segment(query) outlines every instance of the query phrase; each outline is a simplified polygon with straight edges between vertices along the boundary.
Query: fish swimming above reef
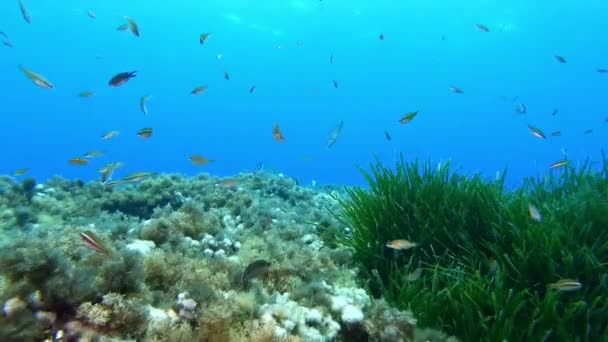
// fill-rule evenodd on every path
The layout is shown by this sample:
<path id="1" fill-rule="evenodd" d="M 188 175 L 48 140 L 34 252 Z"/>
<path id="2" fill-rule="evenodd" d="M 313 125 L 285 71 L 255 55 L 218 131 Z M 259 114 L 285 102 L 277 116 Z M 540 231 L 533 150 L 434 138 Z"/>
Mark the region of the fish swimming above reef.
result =
<path id="1" fill-rule="evenodd" d="M 118 31 L 125 31 L 129 29 L 129 24 L 123 24 L 119 25 L 116 29 Z"/>
<path id="2" fill-rule="evenodd" d="M 75 157 L 69 160 L 69 164 L 76 166 L 84 166 L 88 164 L 89 162 L 88 160 L 80 157 Z"/>
<path id="3" fill-rule="evenodd" d="M 123 167 L 124 164 L 120 162 L 112 162 L 103 167 L 98 170 L 97 171 L 97 172 L 102 174 L 101 181 L 102 183 L 106 183 L 111 179 L 113 174 L 116 169 Z"/>
<path id="4" fill-rule="evenodd" d="M 88 230 L 80 233 L 81 238 L 87 247 L 98 253 L 107 254 L 109 253 L 108 249 L 102 244 L 100 239 L 91 231 Z"/>
<path id="5" fill-rule="evenodd" d="M 123 72 L 119 73 L 112 77 L 110 81 L 109 80 L 109 85 L 113 87 L 118 87 L 126 83 L 130 79 L 136 77 L 136 71 L 131 71 L 133 72 Z"/>
<path id="6" fill-rule="evenodd" d="M 251 94 L 255 91 L 256 87 L 255 85 L 254 85 L 250 87 L 249 92 Z"/>
<path id="7" fill-rule="evenodd" d="M 36 85 L 42 88 L 47 89 L 51 89 L 55 86 L 42 75 L 34 72 L 22 66 L 20 66 L 20 68 L 25 75 Z"/>
<path id="8" fill-rule="evenodd" d="M 608 73 L 608 69 L 601 68 L 597 68 L 599 69 L 596 69 L 596 72 L 601 74 Z"/>
<path id="9" fill-rule="evenodd" d="M 271 263 L 265 260 L 260 259 L 253 262 L 248 265 L 243 272 L 241 279 L 241 283 L 244 288 L 247 288 L 249 285 L 249 283 L 252 279 L 262 277 L 268 274 L 271 266 Z"/>
<path id="10" fill-rule="evenodd" d="M 389 241 L 386 243 L 386 247 L 397 250 L 407 250 L 418 246 L 418 244 L 414 242 L 411 242 L 407 240 L 403 239 L 399 239 L 395 240 Z"/>
<path id="11" fill-rule="evenodd" d="M 20 169 L 16 170 L 12 173 L 14 177 L 15 176 L 20 176 L 25 174 L 30 170 L 26 168 L 23 169 Z"/>
<path id="12" fill-rule="evenodd" d="M 203 156 L 199 155 L 191 155 L 189 158 L 190 161 L 193 165 L 200 166 L 208 164 L 215 161 L 213 159 L 209 159 Z"/>
<path id="13" fill-rule="evenodd" d="M 95 13 L 91 10 L 88 10 L 87 12 L 87 16 L 92 19 L 96 19 L 97 17 Z"/>
<path id="14" fill-rule="evenodd" d="M 31 18 L 29 13 L 22 0 L 19 0 L 20 10 L 24 19 L 27 22 L 25 23 L 31 24 Z"/>
<path id="15" fill-rule="evenodd" d="M 328 149 L 332 147 L 336 142 L 338 138 L 341 133 L 343 126 L 343 121 L 340 121 L 338 124 L 330 134 L 327 144 L 327 147 Z"/>
<path id="16" fill-rule="evenodd" d="M 126 182 L 139 182 L 156 174 L 152 172 L 135 172 L 123 178 L 122 180 Z"/>
<path id="17" fill-rule="evenodd" d="M 391 136 L 388 131 L 384 131 L 384 133 L 386 140 L 390 142 L 392 140 Z"/>
<path id="18" fill-rule="evenodd" d="M 516 106 L 516 112 L 523 114 L 527 113 L 527 109 L 525 105 L 526 104 L 521 103 Z"/>

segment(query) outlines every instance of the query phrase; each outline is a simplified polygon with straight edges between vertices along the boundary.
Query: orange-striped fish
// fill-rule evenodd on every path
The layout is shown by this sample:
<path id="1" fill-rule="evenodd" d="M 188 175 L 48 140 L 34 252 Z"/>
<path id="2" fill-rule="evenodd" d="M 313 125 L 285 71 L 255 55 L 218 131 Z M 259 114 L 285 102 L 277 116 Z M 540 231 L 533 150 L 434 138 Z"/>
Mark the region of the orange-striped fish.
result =
<path id="1" fill-rule="evenodd" d="M 273 133 L 273 137 L 277 142 L 282 143 L 286 140 L 285 139 L 279 127 L 278 121 L 274 126 Z"/>
<path id="2" fill-rule="evenodd" d="M 99 253 L 108 254 L 109 252 L 107 248 L 102 245 L 104 244 L 101 243 L 99 238 L 92 232 L 87 230 L 88 231 L 81 232 L 80 235 L 86 246 L 95 251 Z"/>
<path id="3" fill-rule="evenodd" d="M 71 159 L 70 158 L 69 162 L 71 165 L 80 166 L 84 166 L 88 164 L 89 162 L 89 160 L 79 157 L 75 157 Z"/>

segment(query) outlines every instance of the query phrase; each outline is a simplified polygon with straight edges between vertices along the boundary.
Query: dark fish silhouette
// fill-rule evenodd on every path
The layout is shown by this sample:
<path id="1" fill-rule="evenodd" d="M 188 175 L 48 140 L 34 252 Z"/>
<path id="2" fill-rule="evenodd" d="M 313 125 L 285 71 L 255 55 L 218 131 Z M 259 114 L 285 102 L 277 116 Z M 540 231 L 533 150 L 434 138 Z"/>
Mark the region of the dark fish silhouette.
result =
<path id="1" fill-rule="evenodd" d="M 241 277 L 241 282 L 243 287 L 248 287 L 251 280 L 255 278 L 261 277 L 267 275 L 270 269 L 271 263 L 265 260 L 260 259 L 253 262 L 248 265 L 244 271 Z"/>
<path id="2" fill-rule="evenodd" d="M 490 31 L 488 27 L 482 24 L 476 24 L 476 26 L 480 31 L 484 32 L 488 32 Z"/>
<path id="3" fill-rule="evenodd" d="M 136 77 L 136 71 L 131 71 L 133 72 L 123 72 L 116 75 L 109 81 L 109 85 L 113 87 L 118 87 L 124 84 L 131 78 Z"/>
<path id="4" fill-rule="evenodd" d="M 565 63 L 567 62 L 565 58 L 565 57 L 558 55 L 556 55 L 554 56 L 556 60 L 560 63 Z"/>
<path id="5" fill-rule="evenodd" d="M 386 140 L 390 142 L 392 139 L 388 131 L 386 131 L 384 132 L 385 136 L 385 138 L 388 139 Z"/>
<path id="6" fill-rule="evenodd" d="M 22 14 L 25 21 L 29 24 L 31 23 L 31 18 L 29 13 L 22 0 L 19 0 L 20 9 Z"/>

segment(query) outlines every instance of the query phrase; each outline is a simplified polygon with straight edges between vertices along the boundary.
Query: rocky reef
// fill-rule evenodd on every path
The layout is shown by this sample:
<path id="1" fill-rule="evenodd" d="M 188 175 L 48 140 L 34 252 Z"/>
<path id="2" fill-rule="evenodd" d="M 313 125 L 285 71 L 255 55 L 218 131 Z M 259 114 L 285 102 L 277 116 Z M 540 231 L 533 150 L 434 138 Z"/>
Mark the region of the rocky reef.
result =
<path id="1" fill-rule="evenodd" d="M 298 186 L 294 180 L 279 174 L 257 172 L 223 179 L 204 174 L 189 179 L 178 175 L 158 175 L 136 183 L 112 187 L 96 182 L 91 183 L 55 178 L 43 184 L 27 179 L 20 182 L 8 177 L 0 178 L 0 292 L 4 312 L 0 320 L 0 341 L 77 340 L 206 341 L 402 341 L 429 340 L 429 331 L 417 330 L 413 314 L 390 307 L 382 300 L 373 300 L 361 286 L 351 250 L 336 242 L 336 233 L 348 229 L 331 214 L 337 210 L 339 193 L 330 189 Z M 435 332 L 436 340 L 447 340 L 442 334 Z"/>

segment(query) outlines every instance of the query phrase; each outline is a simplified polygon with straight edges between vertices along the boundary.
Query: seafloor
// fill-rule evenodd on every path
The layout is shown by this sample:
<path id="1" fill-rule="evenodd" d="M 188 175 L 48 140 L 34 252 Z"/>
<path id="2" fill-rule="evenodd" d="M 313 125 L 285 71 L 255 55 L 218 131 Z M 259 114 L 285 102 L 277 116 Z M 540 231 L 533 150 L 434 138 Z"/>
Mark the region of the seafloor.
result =
<path id="1" fill-rule="evenodd" d="M 300 187 L 295 180 L 279 174 L 259 172 L 241 174 L 227 180 L 204 174 L 191 178 L 163 174 L 132 184 L 112 188 L 97 182 L 87 183 L 56 178 L 39 185 L 32 179 L 0 178 L 0 290 L 4 312 L 0 320 L 0 341 L 80 340 L 85 341 L 351 341 L 367 340 L 386 341 L 445 340 L 440 332 L 417 329 L 412 314 L 389 307 L 384 301 L 371 299 L 358 281 L 356 268 L 350 251 L 336 243 L 333 234 L 347 228 L 335 219 L 341 188 Z M 94 237 L 97 247 L 84 243 L 83 234 Z"/>

